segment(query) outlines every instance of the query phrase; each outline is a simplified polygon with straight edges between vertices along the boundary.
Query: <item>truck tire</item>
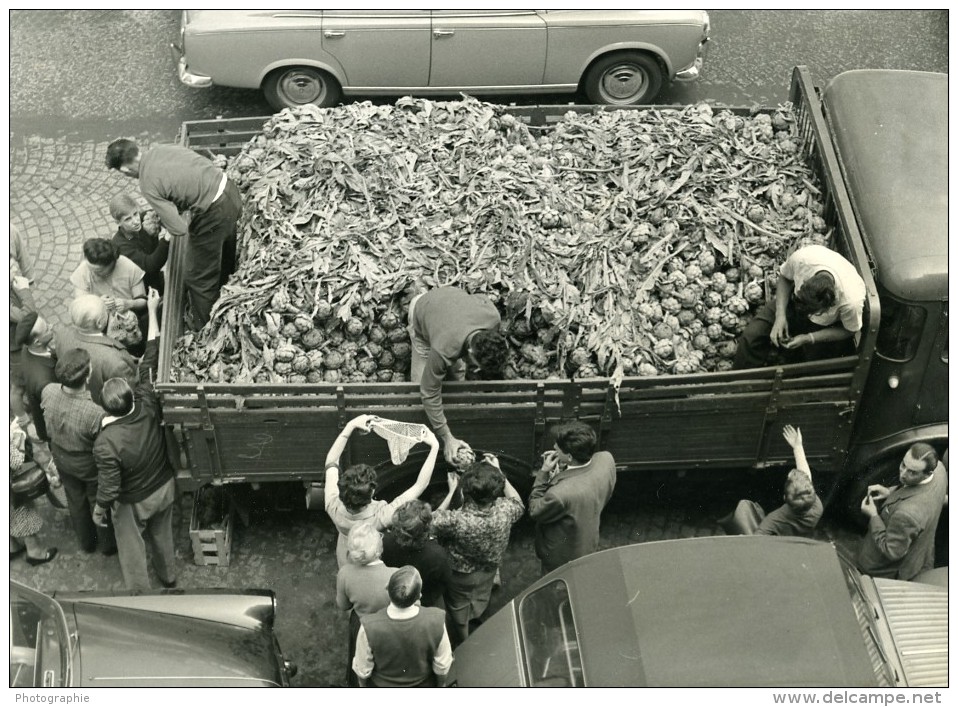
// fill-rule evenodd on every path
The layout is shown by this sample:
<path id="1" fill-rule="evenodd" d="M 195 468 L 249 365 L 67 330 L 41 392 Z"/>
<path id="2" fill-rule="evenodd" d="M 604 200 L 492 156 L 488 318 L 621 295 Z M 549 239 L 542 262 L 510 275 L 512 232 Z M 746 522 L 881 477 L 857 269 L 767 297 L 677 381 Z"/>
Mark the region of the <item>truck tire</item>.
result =
<path id="1" fill-rule="evenodd" d="M 276 111 L 289 107 L 312 104 L 322 107 L 334 106 L 341 99 L 341 88 L 337 80 L 327 72 L 309 66 L 291 66 L 278 69 L 269 74 L 263 84 L 263 91 L 267 100 Z"/>
<path id="2" fill-rule="evenodd" d="M 585 73 L 583 83 L 585 92 L 589 100 L 594 103 L 616 105 L 637 105 L 650 103 L 660 91 L 663 81 L 663 71 L 658 61 L 651 55 L 636 51 L 624 51 L 613 53 L 600 58 Z"/>

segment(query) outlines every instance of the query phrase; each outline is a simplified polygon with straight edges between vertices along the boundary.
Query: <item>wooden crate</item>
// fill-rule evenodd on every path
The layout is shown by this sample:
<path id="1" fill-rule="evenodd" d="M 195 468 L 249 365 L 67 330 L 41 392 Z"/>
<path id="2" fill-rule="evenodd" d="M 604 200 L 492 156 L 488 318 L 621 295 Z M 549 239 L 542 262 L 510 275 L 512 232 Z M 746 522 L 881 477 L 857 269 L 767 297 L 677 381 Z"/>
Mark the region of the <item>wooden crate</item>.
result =
<path id="1" fill-rule="evenodd" d="M 234 506 L 228 499 L 225 504 L 225 521 L 222 528 L 201 528 L 198 511 L 201 494 L 210 493 L 212 489 L 202 488 L 195 492 L 189 532 L 193 548 L 195 564 L 203 566 L 214 565 L 228 567 L 229 565 L 234 526 Z"/>

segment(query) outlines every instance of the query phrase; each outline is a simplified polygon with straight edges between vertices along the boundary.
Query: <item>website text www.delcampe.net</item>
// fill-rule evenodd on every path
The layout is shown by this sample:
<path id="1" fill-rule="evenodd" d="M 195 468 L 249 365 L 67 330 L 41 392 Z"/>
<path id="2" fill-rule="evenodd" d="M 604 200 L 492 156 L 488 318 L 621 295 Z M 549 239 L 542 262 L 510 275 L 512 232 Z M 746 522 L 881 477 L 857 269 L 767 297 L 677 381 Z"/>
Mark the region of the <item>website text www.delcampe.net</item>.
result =
<path id="1" fill-rule="evenodd" d="M 773 703 L 785 705 L 878 705 L 885 707 L 892 705 L 910 705 L 941 704 L 941 692 L 917 692 L 913 693 L 893 692 L 858 692 L 845 690 L 844 691 L 808 692 L 795 691 L 791 692 L 778 692 L 772 693 Z"/>

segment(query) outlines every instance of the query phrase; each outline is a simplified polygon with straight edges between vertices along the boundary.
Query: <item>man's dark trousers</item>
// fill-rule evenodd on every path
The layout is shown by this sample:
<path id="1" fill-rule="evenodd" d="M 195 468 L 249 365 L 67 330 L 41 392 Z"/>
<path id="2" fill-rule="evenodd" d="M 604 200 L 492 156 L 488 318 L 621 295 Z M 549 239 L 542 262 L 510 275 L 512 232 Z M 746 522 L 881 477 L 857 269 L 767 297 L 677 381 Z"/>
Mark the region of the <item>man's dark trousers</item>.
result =
<path id="1" fill-rule="evenodd" d="M 212 308 L 219 295 L 221 286 L 235 269 L 236 247 L 236 224 L 242 209 L 241 197 L 238 189 L 232 181 L 228 181 L 223 194 L 204 212 L 192 215 L 187 242 L 185 286 L 189 294 L 196 327 L 201 327 L 209 321 Z"/>
<path id="2" fill-rule="evenodd" d="M 67 500 L 71 522 L 81 550 L 90 554 L 98 548 L 102 554 L 114 554 L 117 548 L 110 512 L 106 518 L 107 527 L 97 527 L 92 520 L 92 511 L 96 501 L 98 479 L 84 480 L 61 471 L 60 478 Z"/>
<path id="3" fill-rule="evenodd" d="M 733 364 L 733 370 L 764 367 L 769 365 L 798 363 L 808 360 L 816 360 L 854 355 L 855 345 L 852 339 L 835 342 L 829 342 L 810 344 L 792 350 L 776 347 L 772 344 L 769 336 L 775 320 L 775 300 L 769 300 L 757 311 L 740 336 Z M 799 314 L 791 300 L 787 305 L 786 314 L 790 336 L 794 337 L 800 334 L 812 333 L 825 328 L 810 321 L 807 316 Z"/>

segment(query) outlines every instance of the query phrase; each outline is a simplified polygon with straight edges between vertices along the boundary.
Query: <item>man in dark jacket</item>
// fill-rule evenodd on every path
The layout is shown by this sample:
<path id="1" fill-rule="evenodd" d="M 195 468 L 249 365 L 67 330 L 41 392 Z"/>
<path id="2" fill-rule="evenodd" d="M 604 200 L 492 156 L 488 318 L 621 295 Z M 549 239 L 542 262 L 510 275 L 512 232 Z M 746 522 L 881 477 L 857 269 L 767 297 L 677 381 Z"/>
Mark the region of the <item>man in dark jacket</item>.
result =
<path id="1" fill-rule="evenodd" d="M 36 437 L 45 443 L 49 440 L 40 405 L 42 391 L 45 386 L 56 381 L 55 371 L 56 359 L 50 347 L 53 337 L 53 331 L 51 326 L 35 312 L 30 311 L 24 314 L 17 326 L 15 333 L 15 343 L 21 347 L 20 354 L 21 374 L 28 406 L 27 410 L 36 430 Z"/>
<path id="2" fill-rule="evenodd" d="M 71 302 L 69 309 L 72 325 L 58 327 L 55 331 L 54 341 L 56 351 L 60 352 L 75 348 L 82 348 L 90 354 L 91 364 L 91 372 L 88 385 L 92 401 L 102 406 L 102 389 L 105 381 L 114 377 L 122 377 L 132 384 L 137 380 L 136 370 L 137 365 L 135 360 L 121 343 L 106 333 L 109 321 L 109 313 L 103 299 L 96 295 L 80 295 Z"/>
<path id="3" fill-rule="evenodd" d="M 577 421 L 556 427 L 554 451 L 545 454 L 543 466 L 537 474 L 529 499 L 529 515 L 536 523 L 535 551 L 540 560 L 543 575 L 576 558 L 595 552 L 598 548 L 601 512 L 610 499 L 615 485 L 616 475 L 614 458 L 607 452 L 595 452 L 597 441 L 595 433 L 589 425 Z"/>
<path id="4" fill-rule="evenodd" d="M 148 299 L 149 326 L 147 346 L 140 367 L 139 381 L 134 392 L 124 378 L 112 378 L 103 385 L 103 407 L 107 414 L 93 448 L 98 470 L 98 489 L 93 518 L 99 524 L 108 508 L 112 508 L 121 568 L 127 588 L 134 590 L 150 590 L 146 557 L 145 535 L 152 546 L 154 567 L 162 585 L 170 589 L 176 585 L 172 527 L 172 509 L 175 498 L 174 472 L 167 456 L 164 436 L 161 428 L 159 404 L 151 382 L 158 360 L 158 340 L 159 328 L 157 320 L 158 294 L 151 288 Z"/>
<path id="5" fill-rule="evenodd" d="M 868 530 L 860 545 L 857 563 L 860 571 L 871 576 L 892 578 L 902 580 L 913 580 L 917 575 L 934 567 L 935 537 L 940 515 L 947 496 L 947 472 L 931 445 L 916 442 L 906 452 L 899 468 L 900 485 L 889 488 L 877 484 L 868 486 L 868 492 L 861 505 L 862 512 L 869 518 Z M 880 512 L 875 503 L 883 502 Z"/>

